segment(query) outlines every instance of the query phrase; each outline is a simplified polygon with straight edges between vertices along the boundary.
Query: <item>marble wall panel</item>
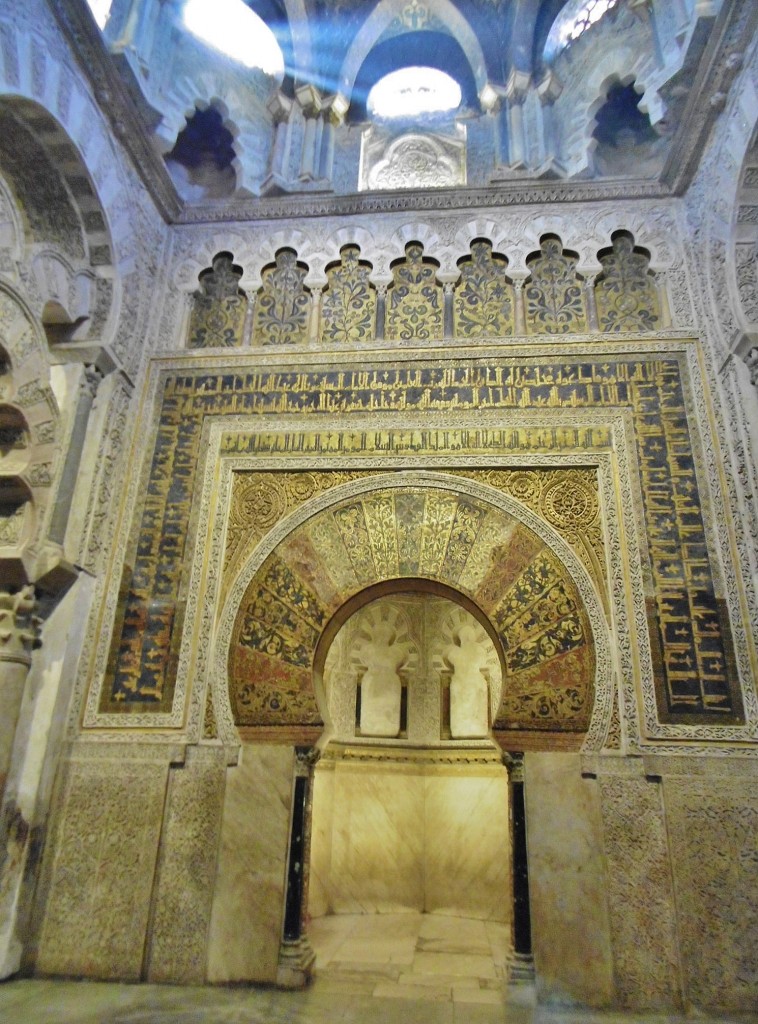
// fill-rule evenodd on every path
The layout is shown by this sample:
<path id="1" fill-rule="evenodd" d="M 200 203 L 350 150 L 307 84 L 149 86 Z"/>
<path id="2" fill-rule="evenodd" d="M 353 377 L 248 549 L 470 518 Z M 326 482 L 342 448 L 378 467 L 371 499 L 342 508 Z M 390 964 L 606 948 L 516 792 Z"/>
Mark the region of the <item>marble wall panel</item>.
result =
<path id="1" fill-rule="evenodd" d="M 602 828 L 598 787 L 594 780 L 581 778 L 580 755 L 572 753 L 525 753 L 525 787 L 532 938 L 538 997 L 541 1002 L 604 1006 L 612 1004 L 613 982 L 610 926 L 605 896 L 606 879 L 602 849 Z"/>
<path id="2" fill-rule="evenodd" d="M 120 760 L 112 747 L 106 757 L 71 762 L 68 767 L 53 850 L 48 894 L 36 965 L 37 973 L 132 981 L 140 979 L 164 802 L 168 769 L 167 761 L 131 760 L 128 749 Z"/>
<path id="3" fill-rule="evenodd" d="M 680 1005 L 674 895 L 660 784 L 640 776 L 638 763 L 613 759 L 611 766 L 624 770 L 623 774 L 599 775 L 598 782 L 600 791 L 607 876 L 607 890 L 613 952 L 616 1001 L 627 1008 L 661 1010 Z"/>
<path id="4" fill-rule="evenodd" d="M 331 912 L 330 895 L 332 852 L 332 835 L 334 804 L 334 773 L 329 765 L 320 767 L 314 774 L 313 779 L 311 814 L 311 840 L 308 883 L 308 900 L 307 907 L 308 915 L 313 918 L 324 916 Z"/>
<path id="5" fill-rule="evenodd" d="M 153 922 L 149 950 L 147 975 L 149 981 L 198 984 L 205 980 L 208 936 L 220 833 L 226 770 L 223 748 L 217 747 L 201 747 L 190 750 L 186 764 L 170 770 L 167 803 L 158 867 Z"/>
<path id="6" fill-rule="evenodd" d="M 664 777 L 663 788 L 673 861 L 673 870 L 686 999 L 695 1006 L 732 1012 L 754 1012 L 758 1003 L 758 791 L 755 772 L 704 778 Z"/>
<path id="7" fill-rule="evenodd" d="M 228 769 L 221 828 L 221 839 L 211 915 L 208 956 L 208 981 L 218 983 L 244 981 L 275 982 L 283 921 L 286 861 L 288 851 L 294 752 L 292 747 L 243 743 L 239 765 Z"/>
<path id="8" fill-rule="evenodd" d="M 508 791 L 507 770 L 502 766 L 475 766 L 463 769 L 440 766 L 426 771 L 425 786 L 424 829 L 425 833 L 424 878 L 425 911 L 504 922 L 510 921 L 511 890 Z"/>
<path id="9" fill-rule="evenodd" d="M 434 912 L 506 922 L 509 918 L 510 876 L 507 775 L 502 766 L 465 766 L 326 762 L 316 770 L 313 805 L 309 915 L 315 917 L 330 913 Z"/>
<path id="10" fill-rule="evenodd" d="M 331 913 L 385 913 L 423 910 L 423 827 L 424 801 L 423 782 L 411 767 L 400 765 L 338 765 L 335 770 L 334 812 L 332 830 Z M 314 819 L 319 809 L 314 805 Z"/>

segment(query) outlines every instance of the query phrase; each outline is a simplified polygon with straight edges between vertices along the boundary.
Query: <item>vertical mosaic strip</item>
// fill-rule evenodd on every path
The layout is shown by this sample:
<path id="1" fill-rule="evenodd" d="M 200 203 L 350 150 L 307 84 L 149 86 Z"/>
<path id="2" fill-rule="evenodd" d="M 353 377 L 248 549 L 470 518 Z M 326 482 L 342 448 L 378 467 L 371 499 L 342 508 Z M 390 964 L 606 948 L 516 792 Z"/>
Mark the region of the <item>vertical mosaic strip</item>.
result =
<path id="1" fill-rule="evenodd" d="M 660 306 L 656 287 L 649 268 L 649 256 L 645 251 L 635 247 L 633 236 L 627 232 L 617 232 L 612 239 L 612 248 L 598 254 L 603 270 L 595 286 L 595 297 L 600 330 L 609 332 L 646 331 L 656 330 L 660 324 Z"/>
<path id="2" fill-rule="evenodd" d="M 327 267 L 326 274 L 328 283 L 322 295 L 320 336 L 322 341 L 343 344 L 367 341 L 375 337 L 376 325 L 376 293 L 369 281 L 371 266 L 368 262 L 361 260 L 359 247 L 350 245 L 340 249 L 340 262 Z"/>
<path id="3" fill-rule="evenodd" d="M 540 252 L 530 257 L 527 262 L 531 273 L 525 291 L 527 330 L 529 334 L 565 334 L 587 331 L 587 320 L 582 283 L 576 271 L 577 256 L 564 252 L 561 241 L 555 236 L 545 236 L 541 242 Z"/>
<path id="4" fill-rule="evenodd" d="M 498 337 L 514 334 L 514 305 L 512 285 L 506 276 L 507 260 L 503 256 L 493 253 L 491 243 L 485 240 L 475 240 L 471 246 L 471 255 L 458 261 L 462 277 L 454 292 L 454 335 L 461 338 Z"/>

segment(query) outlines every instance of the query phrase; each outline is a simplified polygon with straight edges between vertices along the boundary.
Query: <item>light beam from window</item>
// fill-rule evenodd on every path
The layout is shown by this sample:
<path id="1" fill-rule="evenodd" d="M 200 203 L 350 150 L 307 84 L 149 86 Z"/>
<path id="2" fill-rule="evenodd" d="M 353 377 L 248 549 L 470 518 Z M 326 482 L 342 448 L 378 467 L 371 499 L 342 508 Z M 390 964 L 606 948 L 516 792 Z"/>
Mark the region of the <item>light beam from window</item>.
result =
<path id="1" fill-rule="evenodd" d="M 367 101 L 367 111 L 372 116 L 386 118 L 407 118 L 429 113 L 442 112 L 455 109 L 460 105 L 462 96 L 460 85 L 451 76 L 440 70 L 431 67 L 413 66 L 399 69 L 382 77 L 370 90 Z"/>
<path id="2" fill-rule="evenodd" d="M 225 55 L 251 68 L 256 67 L 273 76 L 282 76 L 284 71 L 284 61 L 281 49 L 273 33 L 263 20 L 241 0 L 187 0 L 183 13 L 184 24 L 191 33 Z"/>
<path id="3" fill-rule="evenodd" d="M 96 23 L 102 32 L 104 29 L 110 15 L 113 0 L 88 0 L 88 5 Z"/>
<path id="4" fill-rule="evenodd" d="M 582 34 L 593 24 L 600 20 L 608 11 L 617 5 L 618 0 L 573 0 L 560 13 L 551 27 L 544 49 L 544 57 L 548 60 L 553 59 Z"/>

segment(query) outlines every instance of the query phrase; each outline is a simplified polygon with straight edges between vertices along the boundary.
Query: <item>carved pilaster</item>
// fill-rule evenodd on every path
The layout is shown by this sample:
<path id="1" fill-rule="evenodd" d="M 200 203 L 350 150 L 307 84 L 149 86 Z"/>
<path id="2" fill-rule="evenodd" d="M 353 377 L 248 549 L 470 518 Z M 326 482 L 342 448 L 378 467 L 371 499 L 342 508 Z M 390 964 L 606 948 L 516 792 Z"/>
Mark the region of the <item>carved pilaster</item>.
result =
<path id="1" fill-rule="evenodd" d="M 386 300 L 388 285 L 385 283 L 376 285 L 377 304 L 376 311 L 376 340 L 383 340 L 385 336 Z"/>
<path id="2" fill-rule="evenodd" d="M 4 789 L 9 767 L 18 718 L 26 681 L 31 662 L 32 649 L 38 645 L 40 620 L 35 614 L 36 602 L 33 585 L 28 584 L 15 593 L 0 592 L 0 697 L 2 709 L 0 716 L 0 789 Z"/>
<path id="3" fill-rule="evenodd" d="M 749 370 L 751 383 L 758 388 L 758 347 L 753 347 L 744 358 L 744 361 Z"/>
<path id="4" fill-rule="evenodd" d="M 443 312 L 443 335 L 445 339 L 449 339 L 453 337 L 454 332 L 453 325 L 453 310 L 454 288 L 454 282 L 446 281 L 443 284 L 443 301 L 444 305 Z"/>
<path id="5" fill-rule="evenodd" d="M 524 111 L 523 107 L 529 85 L 530 77 L 527 73 L 518 71 L 514 69 L 509 77 L 505 90 L 508 114 L 509 156 L 509 164 L 512 169 L 525 169 L 527 161 L 527 152 L 524 121 Z"/>
<path id="6" fill-rule="evenodd" d="M 309 321 L 308 340 L 312 345 L 318 341 L 320 332 L 320 321 L 321 307 L 323 291 L 323 287 L 310 287 L 310 300 Z"/>
<path id="7" fill-rule="evenodd" d="M 587 277 L 584 282 L 585 300 L 585 304 L 587 312 L 587 324 L 590 331 L 599 331 L 597 307 L 595 293 L 595 275 Z"/>

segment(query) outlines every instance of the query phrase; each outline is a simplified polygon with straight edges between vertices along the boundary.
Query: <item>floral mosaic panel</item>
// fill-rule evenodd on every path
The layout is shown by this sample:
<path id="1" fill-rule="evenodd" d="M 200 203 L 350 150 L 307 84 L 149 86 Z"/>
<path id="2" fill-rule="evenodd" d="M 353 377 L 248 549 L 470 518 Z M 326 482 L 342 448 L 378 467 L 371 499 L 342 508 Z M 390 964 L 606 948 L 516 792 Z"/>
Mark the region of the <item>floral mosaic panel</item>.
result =
<path id="1" fill-rule="evenodd" d="M 513 288 L 506 275 L 507 261 L 502 255 L 492 253 L 491 244 L 483 239 L 472 243 L 470 256 L 457 262 L 461 272 L 461 279 L 455 290 L 454 303 L 454 333 L 456 337 L 495 337 L 511 335 L 514 331 L 514 305 Z"/>
<path id="2" fill-rule="evenodd" d="M 385 329 L 385 337 L 389 340 L 405 341 L 442 339 L 443 335 L 444 317 L 443 289 L 436 279 L 438 263 L 423 256 L 423 246 L 417 243 L 410 243 L 406 248 L 406 257 L 392 265 L 393 281 L 388 290 Z"/>
<path id="3" fill-rule="evenodd" d="M 604 271 L 595 284 L 595 297 L 600 330 L 615 332 L 657 330 L 660 324 L 660 308 L 656 287 L 649 269 L 649 257 L 640 250 L 634 248 L 634 238 L 627 232 L 618 232 L 613 239 L 612 249 L 598 255 Z"/>
<path id="4" fill-rule="evenodd" d="M 321 337 L 323 341 L 344 344 L 369 340 L 375 337 L 376 321 L 376 292 L 369 282 L 371 264 L 360 259 L 360 249 L 356 246 L 345 246 L 341 251 L 341 261 L 326 270 L 328 284 L 323 293 L 321 309 Z"/>
<path id="5" fill-rule="evenodd" d="M 242 344 L 247 304 L 247 298 L 238 286 L 243 269 L 234 265 L 229 253 L 220 253 L 213 260 L 212 268 L 200 275 L 200 288 L 194 295 L 189 327 L 188 348 L 237 347 Z"/>
<path id="6" fill-rule="evenodd" d="M 298 261 L 296 251 L 287 248 L 277 251 L 274 264 L 264 268 L 261 275 L 263 283 L 255 302 L 253 333 L 253 345 L 271 346 L 304 344 L 307 340 L 310 303 L 309 294 L 303 283 L 307 273 L 307 267 Z"/>
<path id="7" fill-rule="evenodd" d="M 564 334 L 587 331 L 587 318 L 582 283 L 576 271 L 577 258 L 564 252 L 560 239 L 554 236 L 547 236 L 542 240 L 540 252 L 529 259 L 530 277 L 524 291 L 526 308 L 525 312 L 527 331 L 531 334 Z"/>

